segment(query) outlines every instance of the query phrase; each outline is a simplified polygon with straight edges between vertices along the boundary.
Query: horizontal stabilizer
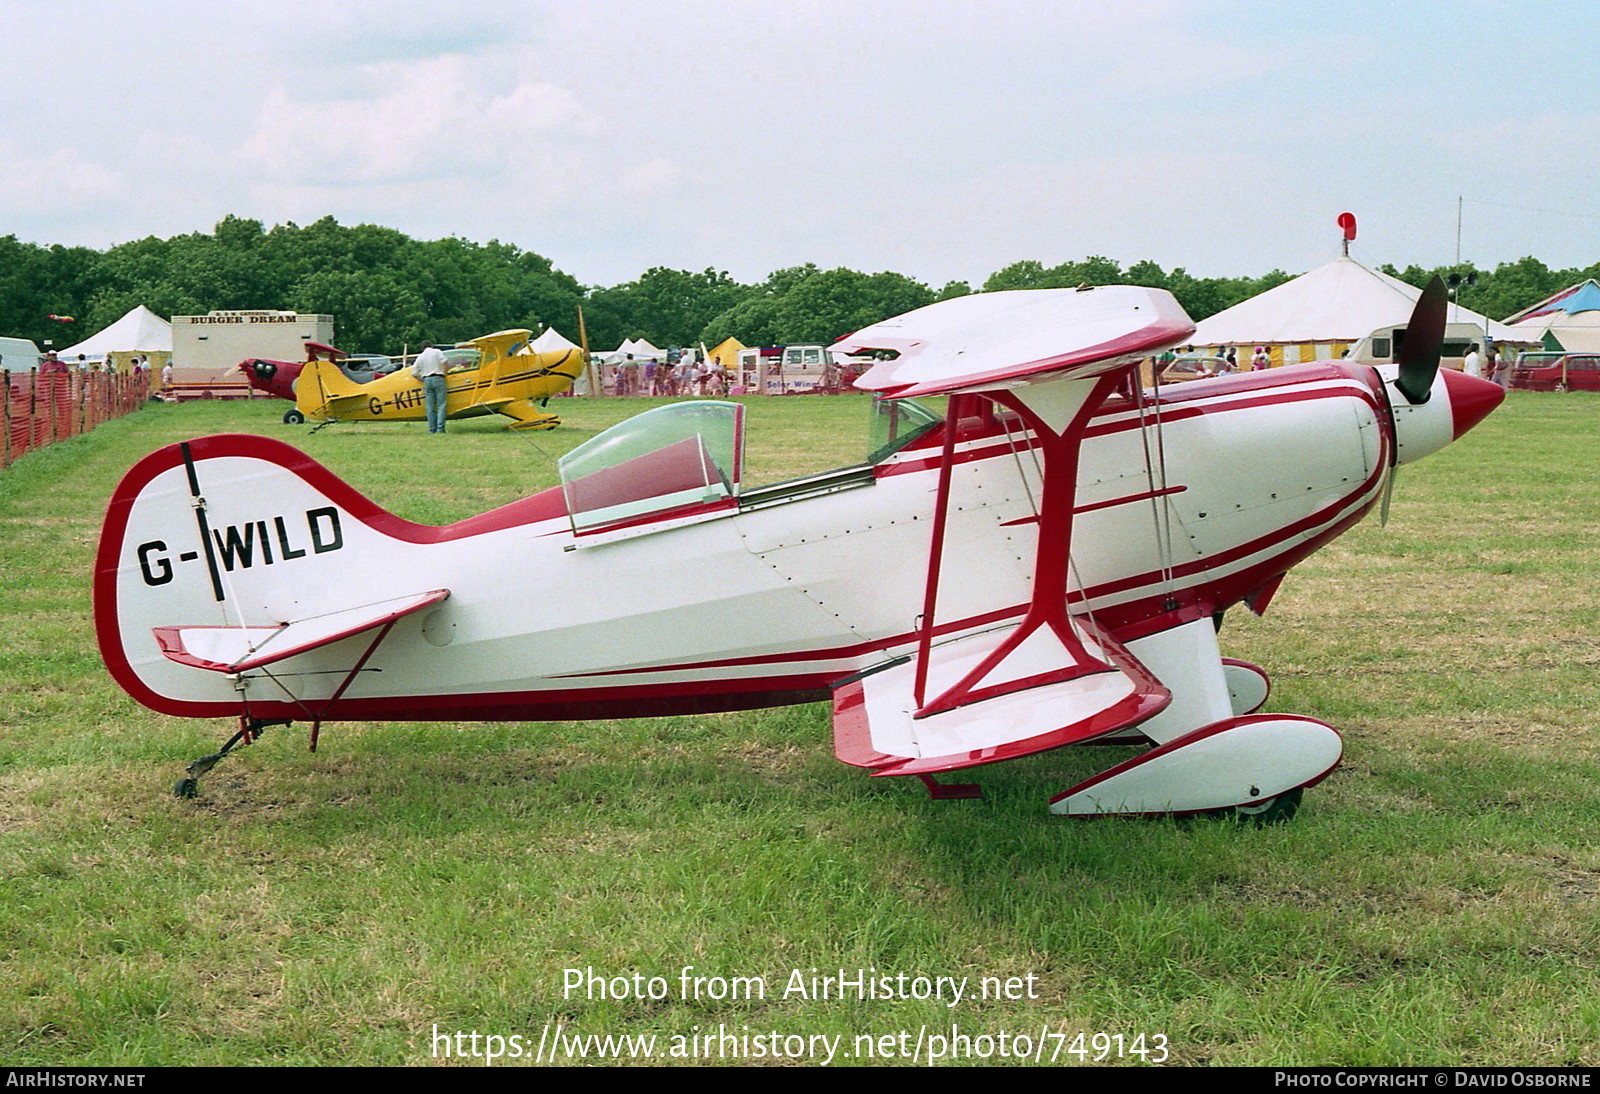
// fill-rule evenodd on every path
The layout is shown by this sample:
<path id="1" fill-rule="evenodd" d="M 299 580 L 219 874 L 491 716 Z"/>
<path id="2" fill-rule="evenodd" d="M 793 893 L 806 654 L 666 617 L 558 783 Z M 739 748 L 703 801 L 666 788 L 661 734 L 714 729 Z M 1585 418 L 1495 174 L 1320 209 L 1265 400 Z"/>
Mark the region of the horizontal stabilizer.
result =
<path id="1" fill-rule="evenodd" d="M 361 394 L 335 395 L 327 398 L 322 407 L 320 412 L 330 416 L 337 416 L 356 413 L 369 408 L 373 401 L 371 394 L 363 393 Z"/>
<path id="2" fill-rule="evenodd" d="M 173 626 L 152 628 L 163 656 L 177 663 L 221 673 L 244 672 L 322 647 L 392 622 L 447 599 L 450 590 L 432 590 L 341 610 L 286 623 L 237 627 L 217 626 Z"/>
<path id="3" fill-rule="evenodd" d="M 987 697 L 929 714 L 916 695 L 918 665 L 915 656 L 841 685 L 834 690 L 835 753 L 842 762 L 870 769 L 874 775 L 914 775 L 931 774 L 1019 757 L 1098 737 L 1136 724 L 1156 714 L 1171 696 L 1123 646 L 1106 636 L 1093 633 L 1085 644 L 1102 655 L 1105 668 L 1064 678 L 1061 647 L 1039 642 L 1030 655 L 1035 665 L 1008 663 L 1006 672 L 1021 679 L 1022 687 L 986 689 Z M 1017 625 L 968 636 L 930 649 L 924 696 L 937 695 L 970 672 L 1017 630 Z"/>

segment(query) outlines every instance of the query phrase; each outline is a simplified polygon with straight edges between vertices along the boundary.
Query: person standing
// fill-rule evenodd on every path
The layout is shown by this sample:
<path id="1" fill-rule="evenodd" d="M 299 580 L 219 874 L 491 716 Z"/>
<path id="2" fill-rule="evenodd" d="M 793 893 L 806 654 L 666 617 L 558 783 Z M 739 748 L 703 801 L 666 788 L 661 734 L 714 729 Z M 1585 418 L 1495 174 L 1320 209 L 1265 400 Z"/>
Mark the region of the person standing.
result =
<path id="1" fill-rule="evenodd" d="M 445 355 L 430 342 L 424 342 L 422 349 L 409 369 L 411 375 L 419 380 L 422 386 L 425 412 L 429 433 L 445 433 L 445 419 L 447 388 L 446 375 L 448 367 Z"/>
<path id="2" fill-rule="evenodd" d="M 1483 378 L 1483 367 L 1482 358 L 1477 344 L 1473 344 L 1463 362 L 1463 372 L 1467 375 L 1477 378 Z"/>
<path id="3" fill-rule="evenodd" d="M 1509 353 L 1501 355 L 1498 346 L 1491 345 L 1488 352 L 1487 366 L 1488 370 L 1488 377 L 1501 386 L 1503 390 L 1509 391 L 1514 364 L 1513 356 Z"/>

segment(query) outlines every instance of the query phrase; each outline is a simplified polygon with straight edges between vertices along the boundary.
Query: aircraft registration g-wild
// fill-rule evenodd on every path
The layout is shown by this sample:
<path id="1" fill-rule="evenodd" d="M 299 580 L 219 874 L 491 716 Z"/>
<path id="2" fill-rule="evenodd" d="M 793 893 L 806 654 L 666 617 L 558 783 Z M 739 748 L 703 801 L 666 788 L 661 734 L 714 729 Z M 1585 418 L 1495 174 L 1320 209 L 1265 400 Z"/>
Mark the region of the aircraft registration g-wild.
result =
<path id="1" fill-rule="evenodd" d="M 93 576 L 98 645 L 111 674 L 137 701 L 163 714 L 239 720 L 223 751 L 193 763 L 179 793 L 221 756 L 271 724 L 336 720 L 563 720 L 735 710 L 831 698 L 835 755 L 878 776 L 917 776 L 937 798 L 976 796 L 977 787 L 940 783 L 938 775 L 1069 745 L 1117 741 L 1150 747 L 1050 799 L 1058 814 L 1178 814 L 1228 809 L 1261 820 L 1282 819 L 1341 759 L 1340 734 L 1314 718 L 1260 712 L 1269 688 L 1261 668 L 1221 656 L 1214 621 L 1240 603 L 1262 612 L 1287 571 L 1385 501 L 1397 468 L 1455 441 L 1501 402 L 1499 386 L 1437 366 L 1446 298 L 1441 284 L 1423 292 L 1397 365 L 1318 362 L 1144 392 L 1137 384 L 1137 362 L 1189 338 L 1193 325 L 1167 292 L 1130 287 L 984 293 L 938 303 L 865 328 L 834 346 L 872 363 L 857 385 L 876 394 L 868 459 L 857 465 L 759 488 L 743 486 L 743 407 L 707 400 L 652 409 L 599 434 L 559 460 L 560 486 L 442 528 L 409 523 L 377 507 L 299 451 L 263 436 L 213 435 L 156 450 L 129 470 L 110 502 Z M 715 582 L 662 581 L 681 558 L 719 576 Z M 944 419 L 913 400 L 946 397 Z"/>

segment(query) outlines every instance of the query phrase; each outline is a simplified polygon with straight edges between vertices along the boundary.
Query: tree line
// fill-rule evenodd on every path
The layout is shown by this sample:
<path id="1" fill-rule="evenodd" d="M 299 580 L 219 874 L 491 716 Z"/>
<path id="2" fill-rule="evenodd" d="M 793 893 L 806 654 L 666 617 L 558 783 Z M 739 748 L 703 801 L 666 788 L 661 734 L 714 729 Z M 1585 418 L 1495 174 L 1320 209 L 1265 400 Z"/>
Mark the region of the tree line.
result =
<path id="1" fill-rule="evenodd" d="M 387 352 L 425 340 L 449 343 L 502 329 L 555 327 L 576 340 L 576 314 L 582 306 L 591 347 L 611 348 L 628 338 L 644 338 L 659 346 L 713 345 L 731 335 L 748 346 L 830 341 L 875 321 L 937 301 L 974 292 L 967 282 L 953 281 L 936 290 L 903 274 L 798 266 L 775 271 L 758 284 L 743 284 L 712 268 L 697 272 L 655 266 L 628 283 L 609 287 L 584 286 L 540 255 L 497 241 L 478 243 L 454 237 L 425 242 L 377 225 L 343 226 L 329 216 L 303 227 L 290 223 L 273 226 L 229 215 L 210 232 L 141 239 L 106 249 L 37 245 L 0 235 L 0 334 L 66 346 L 94 334 L 140 303 L 164 317 L 217 310 L 282 309 L 334 315 L 339 346 L 351 352 Z M 1199 278 L 1143 260 L 1124 269 L 1114 260 L 1097 256 L 1048 267 L 1035 260 L 1019 261 L 988 276 L 980 291 L 1129 283 L 1168 289 L 1196 321 L 1291 279 L 1279 269 L 1257 277 Z M 1498 320 L 1582 278 L 1600 277 L 1600 266 L 1556 271 L 1529 257 L 1481 271 L 1468 264 L 1435 269 L 1379 267 L 1419 287 L 1433 274 L 1475 274 L 1476 284 L 1461 289 L 1461 304 Z M 51 316 L 73 316 L 70 325 Z"/>

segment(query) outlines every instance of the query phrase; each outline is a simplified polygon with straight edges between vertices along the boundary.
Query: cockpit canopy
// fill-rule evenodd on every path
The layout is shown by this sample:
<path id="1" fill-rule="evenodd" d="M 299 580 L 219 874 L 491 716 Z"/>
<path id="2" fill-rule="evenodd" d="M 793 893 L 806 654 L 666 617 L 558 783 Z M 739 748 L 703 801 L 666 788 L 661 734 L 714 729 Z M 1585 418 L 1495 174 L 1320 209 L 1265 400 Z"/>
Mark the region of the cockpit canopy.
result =
<path id="1" fill-rule="evenodd" d="M 600 433 L 557 460 L 563 494 L 575 534 L 593 533 L 650 518 L 665 519 L 738 506 L 744 469 L 744 406 L 731 401 L 694 401 L 647 410 Z M 878 399 L 872 403 L 865 462 L 851 467 L 756 489 L 764 502 L 802 496 L 840 474 L 861 475 L 863 484 L 871 482 L 871 468 L 940 424 L 939 415 L 909 400 Z"/>
<path id="2" fill-rule="evenodd" d="M 575 532 L 593 530 L 650 515 L 737 497 L 742 467 L 742 405 L 729 402 L 701 401 L 664 406 L 646 411 L 608 429 L 558 459 L 563 492 Z"/>

